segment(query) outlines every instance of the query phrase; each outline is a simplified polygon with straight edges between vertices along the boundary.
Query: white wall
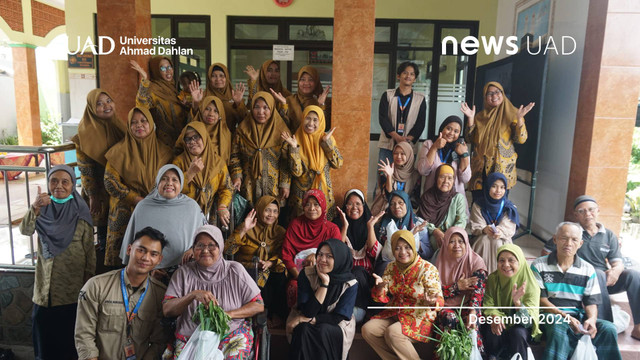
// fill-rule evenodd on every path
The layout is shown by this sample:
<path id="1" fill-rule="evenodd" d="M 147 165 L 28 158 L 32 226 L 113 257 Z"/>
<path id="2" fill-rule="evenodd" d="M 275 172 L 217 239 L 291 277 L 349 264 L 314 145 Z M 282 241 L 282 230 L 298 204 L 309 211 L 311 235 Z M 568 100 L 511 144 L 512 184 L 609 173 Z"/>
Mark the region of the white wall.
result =
<path id="1" fill-rule="evenodd" d="M 549 57 L 547 81 L 545 91 L 540 149 L 539 154 L 538 179 L 532 226 L 534 233 L 545 238 L 550 237 L 558 223 L 564 220 L 576 118 L 589 1 L 581 0 L 555 0 L 552 29 L 552 36 L 559 39 L 563 36 L 572 36 L 578 45 L 574 54 L 563 56 L 550 53 Z M 515 12 L 515 0 L 499 0 L 496 35 L 513 35 Z M 530 191 L 529 187 L 519 183 L 512 191 L 510 197 L 518 205 L 523 224 L 526 220 Z"/>
<path id="2" fill-rule="evenodd" d="M 6 46 L 0 45 L 0 88 L 3 96 L 0 96 L 0 109 L 4 109 L 0 113 L 0 137 L 12 135 L 17 135 L 15 98 L 14 93 L 14 85 L 12 59 L 12 52 L 10 47 Z"/>

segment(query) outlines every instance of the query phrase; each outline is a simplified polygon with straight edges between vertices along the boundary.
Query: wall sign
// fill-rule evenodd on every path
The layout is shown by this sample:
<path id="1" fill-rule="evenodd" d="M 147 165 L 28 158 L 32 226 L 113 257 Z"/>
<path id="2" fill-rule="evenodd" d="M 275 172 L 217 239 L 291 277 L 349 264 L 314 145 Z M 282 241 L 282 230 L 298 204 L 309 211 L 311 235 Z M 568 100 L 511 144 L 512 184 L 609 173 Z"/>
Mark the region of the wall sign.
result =
<path id="1" fill-rule="evenodd" d="M 274 44 L 273 46 L 273 50 L 272 59 L 278 61 L 293 61 L 294 59 L 294 45 L 278 45 Z"/>

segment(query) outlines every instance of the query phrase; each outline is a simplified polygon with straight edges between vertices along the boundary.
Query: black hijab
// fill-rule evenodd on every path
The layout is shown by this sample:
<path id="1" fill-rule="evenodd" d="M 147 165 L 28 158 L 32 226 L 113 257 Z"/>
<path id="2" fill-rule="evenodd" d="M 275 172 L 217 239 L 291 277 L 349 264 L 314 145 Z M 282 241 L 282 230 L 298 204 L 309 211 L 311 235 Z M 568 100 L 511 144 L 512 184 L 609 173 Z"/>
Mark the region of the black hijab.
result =
<path id="1" fill-rule="evenodd" d="M 462 135 L 461 133 L 459 139 L 451 143 L 447 142 L 446 144 L 442 149 L 438 150 L 437 154 L 442 163 L 452 164 L 453 160 L 456 146 Z M 438 132 L 433 136 L 431 140 L 435 143 L 441 133 L 447 125 L 454 122 L 459 124 L 462 133 L 463 125 L 463 121 L 458 116 L 452 115 L 444 120 L 440 126 Z"/>
<path id="2" fill-rule="evenodd" d="M 351 189 L 345 194 L 344 203 L 342 209 L 347 215 L 346 203 L 351 196 L 358 196 L 363 204 L 363 212 L 359 219 L 353 220 L 348 215 L 346 216 L 348 224 L 347 235 L 355 252 L 361 250 L 366 244 L 368 237 L 368 228 L 367 223 L 371 217 L 371 212 L 365 200 L 362 192 L 357 189 Z M 333 221 L 342 230 L 343 221 L 341 216 L 336 216 Z"/>
<path id="3" fill-rule="evenodd" d="M 317 249 L 319 250 L 326 244 L 331 250 L 334 260 L 334 265 L 333 269 L 329 274 L 330 281 L 325 300 L 322 305 L 322 312 L 326 312 L 328 306 L 335 303 L 340 296 L 344 283 L 356 278 L 352 273 L 353 261 L 351 251 L 345 243 L 337 239 L 330 239 L 321 243 L 320 243 Z"/>

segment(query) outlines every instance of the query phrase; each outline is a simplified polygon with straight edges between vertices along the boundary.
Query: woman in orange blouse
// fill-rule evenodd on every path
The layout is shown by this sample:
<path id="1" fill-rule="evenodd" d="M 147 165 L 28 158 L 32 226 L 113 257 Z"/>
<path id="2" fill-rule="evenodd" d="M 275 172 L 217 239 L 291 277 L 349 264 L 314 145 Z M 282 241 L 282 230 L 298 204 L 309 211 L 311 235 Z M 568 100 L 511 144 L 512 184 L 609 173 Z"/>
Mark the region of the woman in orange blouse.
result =
<path id="1" fill-rule="evenodd" d="M 374 274 L 376 285 L 372 290 L 374 300 L 384 303 L 393 308 L 383 311 L 374 317 L 362 327 L 362 336 L 383 360 L 390 359 L 418 359 L 419 355 L 412 344 L 418 342 L 427 342 L 432 330 L 432 325 L 436 318 L 437 312 L 444 302 L 438 271 L 434 266 L 417 255 L 414 238 L 412 232 L 407 230 L 401 230 L 394 233 L 391 239 L 393 252 L 396 260 L 388 265 L 382 278 Z M 393 296 L 390 301 L 388 294 Z"/>

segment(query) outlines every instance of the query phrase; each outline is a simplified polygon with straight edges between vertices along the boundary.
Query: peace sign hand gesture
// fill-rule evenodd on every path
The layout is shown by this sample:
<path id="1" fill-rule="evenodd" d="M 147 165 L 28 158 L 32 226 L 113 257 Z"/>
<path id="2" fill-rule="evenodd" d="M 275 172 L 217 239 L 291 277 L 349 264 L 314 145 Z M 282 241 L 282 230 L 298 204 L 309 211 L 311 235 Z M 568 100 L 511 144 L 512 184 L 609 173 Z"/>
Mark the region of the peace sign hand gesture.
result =
<path id="1" fill-rule="evenodd" d="M 322 106 L 324 106 L 330 89 L 330 85 L 327 85 L 321 95 L 318 98 L 318 103 Z"/>

